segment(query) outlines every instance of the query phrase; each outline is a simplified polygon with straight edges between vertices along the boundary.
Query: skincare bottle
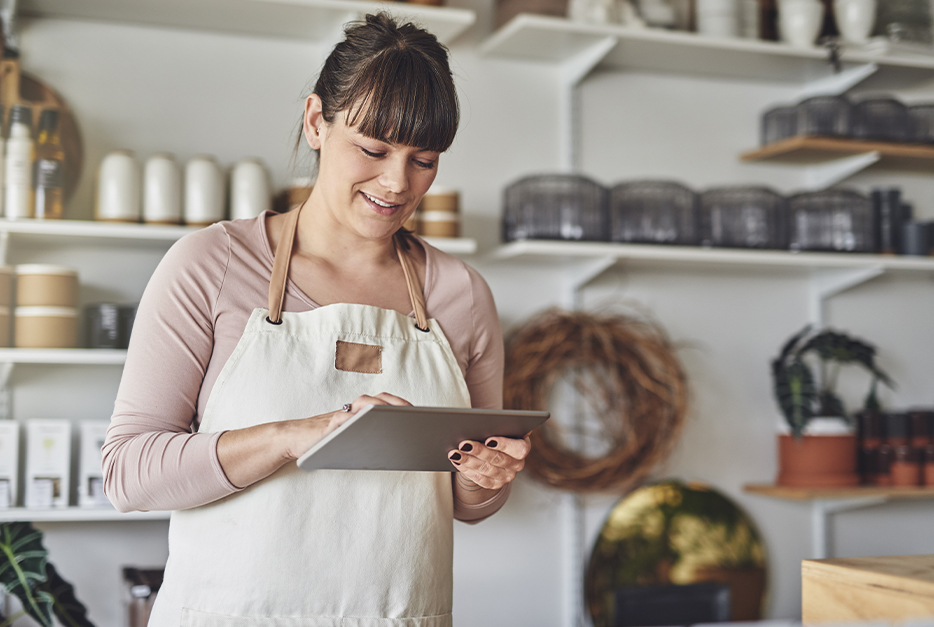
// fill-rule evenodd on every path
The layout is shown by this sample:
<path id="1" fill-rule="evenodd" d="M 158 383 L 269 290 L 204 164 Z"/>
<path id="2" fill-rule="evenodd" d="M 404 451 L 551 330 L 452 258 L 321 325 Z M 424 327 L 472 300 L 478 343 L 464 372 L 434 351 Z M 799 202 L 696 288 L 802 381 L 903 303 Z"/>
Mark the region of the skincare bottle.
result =
<path id="1" fill-rule="evenodd" d="M 5 214 L 8 219 L 27 218 L 32 216 L 32 174 L 34 147 L 31 133 L 32 129 L 32 112 L 29 107 L 18 105 L 12 108 L 10 116 L 10 127 L 9 138 L 6 143 L 5 184 Z"/>

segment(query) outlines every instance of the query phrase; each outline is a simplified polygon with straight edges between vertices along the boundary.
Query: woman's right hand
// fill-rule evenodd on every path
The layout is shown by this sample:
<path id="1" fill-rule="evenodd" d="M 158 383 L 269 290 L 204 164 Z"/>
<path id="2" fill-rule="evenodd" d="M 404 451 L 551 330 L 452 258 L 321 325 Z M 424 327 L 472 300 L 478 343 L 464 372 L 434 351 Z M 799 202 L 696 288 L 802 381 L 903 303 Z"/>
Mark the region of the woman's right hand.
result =
<path id="1" fill-rule="evenodd" d="M 287 455 L 291 461 L 299 458 L 321 440 L 338 428 L 357 413 L 369 405 L 381 405 L 412 406 L 410 402 L 398 396 L 383 392 L 374 396 L 362 395 L 352 402 L 348 412 L 342 409 L 306 419 L 295 421 L 297 429 L 294 437 L 289 439 L 289 449 Z"/>
<path id="2" fill-rule="evenodd" d="M 350 411 L 338 410 L 308 418 L 259 424 L 248 428 L 227 431 L 221 434 L 217 444 L 218 459 L 229 481 L 237 487 L 244 488 L 269 476 L 288 463 L 293 462 L 358 412 L 368 405 L 387 405 L 410 406 L 409 402 L 392 394 L 382 393 L 374 396 L 362 395 L 351 403 Z"/>

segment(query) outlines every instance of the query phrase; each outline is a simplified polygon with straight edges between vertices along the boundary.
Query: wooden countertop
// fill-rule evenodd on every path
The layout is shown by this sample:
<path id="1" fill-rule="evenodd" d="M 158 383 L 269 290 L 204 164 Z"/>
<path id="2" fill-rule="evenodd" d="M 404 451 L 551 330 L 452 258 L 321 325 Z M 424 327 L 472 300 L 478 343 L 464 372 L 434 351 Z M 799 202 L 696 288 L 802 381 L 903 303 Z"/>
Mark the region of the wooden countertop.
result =
<path id="1" fill-rule="evenodd" d="M 802 621 L 808 623 L 859 620 L 916 618 L 934 617 L 934 555 L 899 556 L 806 560 L 802 562 Z"/>

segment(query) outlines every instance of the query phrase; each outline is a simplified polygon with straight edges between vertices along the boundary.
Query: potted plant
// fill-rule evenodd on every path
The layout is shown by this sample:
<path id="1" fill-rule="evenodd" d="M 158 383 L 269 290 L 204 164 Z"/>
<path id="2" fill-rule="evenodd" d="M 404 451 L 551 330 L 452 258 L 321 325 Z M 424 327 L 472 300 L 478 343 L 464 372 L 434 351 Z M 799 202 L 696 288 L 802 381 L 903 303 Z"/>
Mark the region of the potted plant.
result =
<path id="1" fill-rule="evenodd" d="M 0 615 L 0 627 L 8 627 L 21 617 L 27 615 L 43 627 L 95 627 L 87 618 L 87 609 L 75 596 L 73 586 L 61 577 L 48 559 L 48 553 L 42 543 L 42 532 L 27 522 L 0 523 L 0 581 L 6 593 L 17 597 L 22 608 L 19 612 L 9 616 Z"/>
<path id="2" fill-rule="evenodd" d="M 805 487 L 844 487 L 858 484 L 856 435 L 842 400 L 835 391 L 842 366 L 853 365 L 862 367 L 871 377 L 869 391 L 864 402 L 866 409 L 878 409 L 876 391 L 879 381 L 892 388 L 892 380 L 875 363 L 876 347 L 845 334 L 828 330 L 814 331 L 810 324 L 786 342 L 779 355 L 771 364 L 775 396 L 787 424 L 787 432 L 778 434 L 779 466 L 778 484 Z M 816 377 L 811 365 L 818 365 Z"/>

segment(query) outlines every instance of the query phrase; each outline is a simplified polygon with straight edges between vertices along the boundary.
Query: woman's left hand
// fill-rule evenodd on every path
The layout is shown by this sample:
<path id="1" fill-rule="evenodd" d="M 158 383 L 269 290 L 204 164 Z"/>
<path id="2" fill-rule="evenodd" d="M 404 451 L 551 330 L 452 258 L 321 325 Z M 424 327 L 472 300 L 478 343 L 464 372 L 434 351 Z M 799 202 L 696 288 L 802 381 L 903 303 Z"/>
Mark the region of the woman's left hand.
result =
<path id="1" fill-rule="evenodd" d="M 457 450 L 450 451 L 448 456 L 452 463 L 463 476 L 485 489 L 498 490 L 514 480 L 516 476 L 524 467 L 524 461 L 531 449 L 530 438 L 518 439 L 499 437 L 490 437 L 483 444 L 473 441 L 463 441 Z"/>

